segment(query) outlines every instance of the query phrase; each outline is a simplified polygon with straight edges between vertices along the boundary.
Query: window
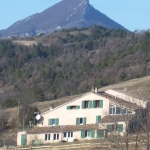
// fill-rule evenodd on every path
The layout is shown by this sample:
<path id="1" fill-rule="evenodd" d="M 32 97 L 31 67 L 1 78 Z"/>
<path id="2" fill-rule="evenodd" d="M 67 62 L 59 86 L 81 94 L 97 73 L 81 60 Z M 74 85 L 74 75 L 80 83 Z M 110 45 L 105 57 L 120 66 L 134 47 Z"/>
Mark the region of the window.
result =
<path id="1" fill-rule="evenodd" d="M 67 136 L 67 132 L 64 132 L 64 138 L 68 137 Z"/>
<path id="2" fill-rule="evenodd" d="M 86 130 L 84 131 L 85 130 L 81 131 L 81 138 L 94 138 L 95 136 L 95 130 Z"/>
<path id="3" fill-rule="evenodd" d="M 117 107 L 116 108 L 116 114 L 121 114 L 121 108 Z"/>
<path id="4" fill-rule="evenodd" d="M 64 132 L 64 138 L 72 138 L 73 136 L 73 132 Z"/>
<path id="5" fill-rule="evenodd" d="M 118 126 L 115 124 L 111 125 L 107 125 L 107 128 L 108 132 L 113 132 L 118 131 Z"/>
<path id="6" fill-rule="evenodd" d="M 127 114 L 127 110 L 125 109 L 121 109 L 121 114 Z"/>
<path id="7" fill-rule="evenodd" d="M 59 124 L 59 119 L 57 118 L 52 118 L 54 119 L 49 119 L 48 122 L 49 127 L 50 126 L 54 126 Z"/>
<path id="8" fill-rule="evenodd" d="M 110 105 L 110 114 L 116 114 L 116 106 L 114 105 Z"/>
<path id="9" fill-rule="evenodd" d="M 68 132 L 68 138 L 72 138 L 73 136 L 73 132 Z"/>
<path id="10" fill-rule="evenodd" d="M 100 106 L 100 102 L 101 101 L 97 100 L 95 102 L 95 108 L 101 107 Z"/>
<path id="11" fill-rule="evenodd" d="M 82 109 L 93 108 L 103 108 L 103 100 L 96 100 L 90 101 L 92 100 L 85 100 L 87 101 L 82 101 Z"/>
<path id="12" fill-rule="evenodd" d="M 116 132 L 117 130 L 118 132 L 118 127 L 115 123 L 115 125 L 112 125 L 112 131 Z"/>
<path id="13" fill-rule="evenodd" d="M 82 109 L 91 108 L 92 108 L 92 101 L 88 101 L 90 100 L 86 101 L 82 101 Z"/>
<path id="14" fill-rule="evenodd" d="M 83 124 L 83 118 L 79 118 L 79 124 Z"/>
<path id="15" fill-rule="evenodd" d="M 56 123 L 56 119 L 52 119 L 52 125 L 55 125 Z"/>
<path id="16" fill-rule="evenodd" d="M 88 108 L 89 106 L 89 101 L 84 101 L 84 108 Z"/>
<path id="17" fill-rule="evenodd" d="M 59 140 L 59 134 L 54 134 L 53 140 Z"/>
<path id="18" fill-rule="evenodd" d="M 97 130 L 97 138 L 104 138 L 104 130 Z"/>
<path id="19" fill-rule="evenodd" d="M 45 134 L 45 141 L 50 141 L 50 134 Z"/>
<path id="20" fill-rule="evenodd" d="M 107 131 L 110 132 L 118 132 L 116 131 L 120 132 L 123 132 L 123 124 L 117 124 L 119 125 L 115 124 L 111 124 L 113 125 L 107 125 Z"/>
<path id="21" fill-rule="evenodd" d="M 103 100 L 94 100 L 93 103 L 93 108 L 103 108 Z"/>
<path id="22" fill-rule="evenodd" d="M 110 115 L 121 114 L 132 114 L 132 112 L 131 111 L 127 111 L 126 109 L 118 107 L 118 106 L 111 104 L 110 105 Z"/>
<path id="23" fill-rule="evenodd" d="M 76 118 L 76 125 L 86 125 L 86 118 Z"/>
<path id="24" fill-rule="evenodd" d="M 85 136 L 86 138 L 90 137 L 90 131 L 85 131 Z"/>
<path id="25" fill-rule="evenodd" d="M 101 118 L 101 116 L 96 116 L 96 124 L 98 124 Z"/>
<path id="26" fill-rule="evenodd" d="M 80 106 L 75 105 L 73 106 L 67 106 L 67 110 L 78 109 L 80 109 Z"/>
<path id="27" fill-rule="evenodd" d="M 70 106 L 70 109 L 76 109 L 76 106 Z"/>

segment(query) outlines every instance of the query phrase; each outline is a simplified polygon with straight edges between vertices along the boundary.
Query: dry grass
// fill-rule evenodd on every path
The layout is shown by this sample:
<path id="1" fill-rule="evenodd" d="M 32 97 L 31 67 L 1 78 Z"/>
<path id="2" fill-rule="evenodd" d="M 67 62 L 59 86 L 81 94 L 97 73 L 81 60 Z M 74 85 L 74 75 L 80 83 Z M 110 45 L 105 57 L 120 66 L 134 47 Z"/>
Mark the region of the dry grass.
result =
<path id="1" fill-rule="evenodd" d="M 16 106 L 15 108 L 11 108 L 2 110 L 0 110 L 0 113 L 4 113 L 1 111 L 4 111 L 5 118 L 9 119 L 8 120 L 8 122 L 12 120 L 12 119 L 17 117 L 18 115 L 18 109 Z"/>
<path id="2" fill-rule="evenodd" d="M 135 89 L 139 88 L 143 86 L 146 86 L 149 82 L 150 84 L 150 76 L 146 76 L 148 77 L 139 78 L 130 80 L 125 82 L 121 82 L 117 84 L 110 85 L 99 89 L 99 91 L 105 91 L 110 89 L 119 90 L 124 90 L 124 88 L 131 89 Z"/>
<path id="3" fill-rule="evenodd" d="M 30 41 L 24 40 L 20 40 L 18 41 L 14 41 L 12 42 L 20 45 L 30 46 L 33 45 L 37 45 L 37 42 L 35 41 Z"/>

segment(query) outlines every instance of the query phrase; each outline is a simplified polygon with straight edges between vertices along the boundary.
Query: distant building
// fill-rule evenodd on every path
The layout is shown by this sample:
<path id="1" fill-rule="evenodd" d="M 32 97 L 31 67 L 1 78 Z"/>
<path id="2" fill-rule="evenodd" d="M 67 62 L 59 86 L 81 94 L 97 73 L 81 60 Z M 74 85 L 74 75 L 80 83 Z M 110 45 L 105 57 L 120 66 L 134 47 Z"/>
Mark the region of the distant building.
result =
<path id="1" fill-rule="evenodd" d="M 98 92 L 97 87 L 94 91 L 92 88 L 92 91 L 83 95 L 79 98 L 77 98 L 66 103 L 41 114 L 41 118 L 38 122 L 37 126 L 27 131 L 18 132 L 17 137 L 17 144 L 22 146 L 26 144 L 29 145 L 36 141 L 40 141 L 40 143 L 45 144 L 62 141 L 66 141 L 70 142 L 75 140 L 79 140 L 103 138 L 111 134 L 116 134 L 125 135 L 127 126 L 130 134 L 134 132 L 140 128 L 144 122 L 143 118 L 142 121 L 139 121 L 141 117 L 146 118 L 147 114 L 147 102 L 144 102 L 138 99 L 133 99 L 133 98 L 122 93 L 116 91 L 110 90 L 103 92 Z"/>

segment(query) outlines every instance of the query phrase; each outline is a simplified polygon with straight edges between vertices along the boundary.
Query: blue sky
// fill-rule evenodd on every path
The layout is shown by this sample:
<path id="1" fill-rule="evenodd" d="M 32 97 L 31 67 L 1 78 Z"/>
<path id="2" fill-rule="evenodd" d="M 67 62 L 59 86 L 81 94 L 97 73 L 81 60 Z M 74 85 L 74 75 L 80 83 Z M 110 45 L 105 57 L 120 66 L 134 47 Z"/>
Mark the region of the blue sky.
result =
<path id="1" fill-rule="evenodd" d="M 89 0 L 91 5 L 92 5 L 98 10 L 106 15 L 126 28 L 131 31 L 140 30 L 145 30 L 150 29 L 150 10 L 149 8 L 150 4 L 150 0 Z M 60 0 L 0 0 L 0 30 L 5 29 L 15 22 L 36 13 L 42 12 L 42 11 L 58 2 L 62 1 Z"/>

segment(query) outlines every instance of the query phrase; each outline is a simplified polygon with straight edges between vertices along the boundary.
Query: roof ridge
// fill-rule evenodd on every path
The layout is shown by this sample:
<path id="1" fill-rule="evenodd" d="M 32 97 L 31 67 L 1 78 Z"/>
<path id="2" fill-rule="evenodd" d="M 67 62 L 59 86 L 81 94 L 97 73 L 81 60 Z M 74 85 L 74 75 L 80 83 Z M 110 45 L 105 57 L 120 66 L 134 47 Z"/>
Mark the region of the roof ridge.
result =
<path id="1" fill-rule="evenodd" d="M 87 95 L 91 93 L 92 92 L 87 92 L 89 93 L 85 93 L 79 97 L 76 98 L 70 101 L 58 106 L 51 110 L 49 110 L 45 112 L 44 112 L 40 115 L 43 115 L 50 112 L 51 111 L 53 111 L 61 107 L 74 101 Z"/>

